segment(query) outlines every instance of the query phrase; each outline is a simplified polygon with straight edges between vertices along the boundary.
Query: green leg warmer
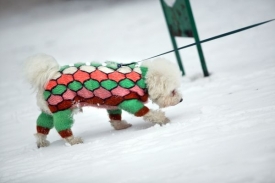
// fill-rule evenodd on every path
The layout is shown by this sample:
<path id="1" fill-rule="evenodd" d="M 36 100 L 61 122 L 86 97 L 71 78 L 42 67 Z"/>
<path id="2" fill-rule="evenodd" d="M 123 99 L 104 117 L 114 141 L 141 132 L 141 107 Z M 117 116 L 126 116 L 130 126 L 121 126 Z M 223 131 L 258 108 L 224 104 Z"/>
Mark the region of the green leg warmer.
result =
<path id="1" fill-rule="evenodd" d="M 73 135 L 72 134 L 71 128 L 73 124 L 73 122 L 72 111 L 69 109 L 63 111 L 59 111 L 53 114 L 54 124 L 55 127 L 58 132 L 61 136 L 63 138 L 65 138 Z"/>
<path id="2" fill-rule="evenodd" d="M 112 110 L 107 110 L 107 111 L 109 115 L 110 120 L 121 120 L 121 118 L 122 110 L 120 109 L 114 109 Z"/>
<path id="3" fill-rule="evenodd" d="M 40 133 L 46 135 L 48 134 L 51 128 L 53 128 L 54 124 L 53 126 L 53 116 L 50 115 L 46 113 L 42 112 L 41 113 L 38 118 L 37 121 L 37 133 Z"/>

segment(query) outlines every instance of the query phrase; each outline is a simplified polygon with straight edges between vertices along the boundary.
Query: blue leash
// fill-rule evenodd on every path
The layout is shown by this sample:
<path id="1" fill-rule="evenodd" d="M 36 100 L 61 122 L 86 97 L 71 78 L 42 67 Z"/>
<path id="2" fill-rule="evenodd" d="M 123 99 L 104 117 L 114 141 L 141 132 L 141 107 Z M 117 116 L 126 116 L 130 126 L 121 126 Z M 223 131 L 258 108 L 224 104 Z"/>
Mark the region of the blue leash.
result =
<path id="1" fill-rule="evenodd" d="M 150 59 L 163 55 L 173 52 L 176 50 L 179 50 L 187 48 L 195 45 L 200 43 L 204 43 L 210 41 L 223 37 L 240 32 L 254 27 L 262 25 L 275 20 L 275 19 L 273 19 L 259 23 L 255 24 L 245 27 L 235 30 L 222 34 L 206 39 L 203 40 L 198 43 L 193 43 L 176 49 L 159 54 L 155 56 L 150 57 L 139 61 L 136 61 L 139 62 Z M 131 62 L 133 63 L 127 64 L 124 65 L 128 65 L 135 63 L 137 62 Z M 123 65 L 125 64 L 121 64 Z"/>

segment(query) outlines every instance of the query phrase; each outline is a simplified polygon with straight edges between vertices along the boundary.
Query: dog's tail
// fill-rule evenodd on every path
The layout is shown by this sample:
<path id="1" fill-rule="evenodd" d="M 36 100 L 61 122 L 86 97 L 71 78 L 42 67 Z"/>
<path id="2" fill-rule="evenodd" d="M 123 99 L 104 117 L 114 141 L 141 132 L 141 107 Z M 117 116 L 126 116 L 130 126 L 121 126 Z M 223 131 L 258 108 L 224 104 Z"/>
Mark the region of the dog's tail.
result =
<path id="1" fill-rule="evenodd" d="M 38 54 L 27 58 L 24 68 L 25 76 L 26 78 L 35 89 L 43 89 L 43 87 L 48 80 L 55 74 L 58 72 L 59 68 L 59 66 L 55 59 L 51 56 L 44 54 Z"/>

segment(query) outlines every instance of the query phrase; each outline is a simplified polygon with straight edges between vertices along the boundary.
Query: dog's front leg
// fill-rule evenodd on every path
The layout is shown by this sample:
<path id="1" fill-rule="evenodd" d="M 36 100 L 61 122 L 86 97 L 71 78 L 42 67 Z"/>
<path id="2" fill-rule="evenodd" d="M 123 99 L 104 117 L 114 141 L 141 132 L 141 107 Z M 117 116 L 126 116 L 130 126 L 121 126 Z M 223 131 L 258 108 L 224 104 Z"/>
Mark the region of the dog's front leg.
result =
<path id="1" fill-rule="evenodd" d="M 75 137 L 72 132 L 71 129 L 71 128 L 73 124 L 73 119 L 72 112 L 70 109 L 66 109 L 68 110 L 60 111 L 53 113 L 54 126 L 62 138 L 71 145 L 80 144 L 78 143 L 83 143 L 83 140 L 79 137 Z"/>
<path id="2" fill-rule="evenodd" d="M 143 116 L 143 119 L 146 121 L 153 122 L 151 123 L 156 123 L 162 125 L 170 122 L 170 120 L 166 117 L 164 112 L 160 110 L 154 110 L 150 109 L 150 111 Z"/>
<path id="3" fill-rule="evenodd" d="M 107 110 L 108 114 L 109 114 L 110 122 L 112 126 L 115 130 L 120 130 L 128 128 L 132 126 L 133 125 L 126 122 L 126 121 L 121 119 L 122 110 L 120 109 L 114 109 L 110 110 Z"/>
<path id="4" fill-rule="evenodd" d="M 160 110 L 154 110 L 150 109 L 143 104 L 143 103 L 136 99 L 131 99 L 133 100 L 127 100 L 122 102 L 119 106 L 120 108 L 133 114 L 138 117 L 142 117 L 143 115 L 143 119 L 146 121 L 159 124 L 165 124 L 169 122 L 170 120 L 166 117 L 164 112 Z"/>

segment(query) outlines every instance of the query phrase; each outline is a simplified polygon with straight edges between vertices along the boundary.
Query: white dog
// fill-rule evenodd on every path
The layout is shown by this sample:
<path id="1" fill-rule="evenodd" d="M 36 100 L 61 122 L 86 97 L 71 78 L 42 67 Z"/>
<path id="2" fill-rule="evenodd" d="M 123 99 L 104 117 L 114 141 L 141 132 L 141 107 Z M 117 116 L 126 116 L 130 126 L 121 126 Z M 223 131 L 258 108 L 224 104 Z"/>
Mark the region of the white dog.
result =
<path id="1" fill-rule="evenodd" d="M 72 145 L 84 142 L 81 138 L 73 136 L 71 129 L 73 122 L 73 110 L 80 109 L 84 106 L 93 106 L 107 109 L 111 124 L 116 130 L 124 129 L 132 126 L 120 117 L 123 110 L 142 118 L 146 121 L 161 124 L 165 124 L 170 121 L 161 110 L 153 110 L 148 108 L 144 104 L 149 98 L 161 108 L 175 105 L 182 101 L 181 95 L 177 89 L 180 85 L 181 73 L 176 65 L 164 59 L 158 59 L 151 61 L 144 61 L 140 66 L 136 63 L 125 64 L 121 64 L 113 62 L 107 62 L 103 64 L 93 62 L 89 63 L 77 63 L 73 65 L 59 66 L 53 57 L 44 54 L 40 54 L 28 58 L 25 65 L 25 73 L 28 80 L 37 91 L 37 103 L 42 111 L 37 120 L 37 132 L 35 135 L 37 139 L 37 147 L 49 146 L 49 143 L 46 138 L 51 128 L 55 127 L 58 132 L 65 141 Z"/>

